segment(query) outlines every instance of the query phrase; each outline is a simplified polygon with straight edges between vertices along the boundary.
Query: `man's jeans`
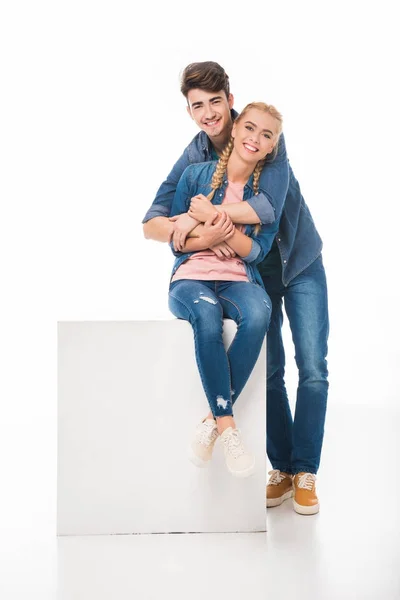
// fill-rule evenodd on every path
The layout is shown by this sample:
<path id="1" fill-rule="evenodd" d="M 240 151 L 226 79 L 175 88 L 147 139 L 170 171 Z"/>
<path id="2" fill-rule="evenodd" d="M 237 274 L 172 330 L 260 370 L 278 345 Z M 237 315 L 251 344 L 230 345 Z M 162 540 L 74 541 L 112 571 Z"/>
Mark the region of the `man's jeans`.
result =
<path id="1" fill-rule="evenodd" d="M 170 287 L 169 298 L 169 308 L 177 318 L 189 321 L 192 326 L 194 333 L 196 359 L 204 390 L 214 417 L 232 416 L 232 406 L 239 396 L 247 381 L 257 361 L 269 323 L 271 314 L 271 301 L 261 286 L 248 282 L 214 281 L 204 281 L 183 279 L 173 282 Z M 227 352 L 223 343 L 223 318 L 233 319 L 237 324 L 237 332 Z"/>
<path id="2" fill-rule="evenodd" d="M 321 255 L 306 269 L 291 281 L 286 288 L 282 284 L 280 271 L 271 276 L 264 276 L 263 281 L 272 303 L 272 315 L 267 340 L 267 453 L 273 468 L 289 473 L 310 472 L 315 474 L 319 466 L 323 439 L 328 389 L 326 356 L 329 327 L 326 279 Z M 281 332 L 283 318 L 282 305 L 284 299 L 286 313 L 288 317 L 295 349 L 295 358 L 299 373 L 299 380 L 294 421 L 293 422 L 284 381 L 285 363 L 285 356 Z"/>

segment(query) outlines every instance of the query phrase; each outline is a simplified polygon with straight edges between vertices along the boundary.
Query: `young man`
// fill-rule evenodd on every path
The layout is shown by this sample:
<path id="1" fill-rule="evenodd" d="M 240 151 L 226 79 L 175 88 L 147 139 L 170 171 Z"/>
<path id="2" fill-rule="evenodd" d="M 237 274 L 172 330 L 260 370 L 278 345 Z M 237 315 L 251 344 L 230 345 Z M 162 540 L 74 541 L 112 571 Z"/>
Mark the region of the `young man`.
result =
<path id="1" fill-rule="evenodd" d="M 276 506 L 294 495 L 293 504 L 295 511 L 301 514 L 313 514 L 319 511 L 319 502 L 316 494 L 315 483 L 322 447 L 328 390 L 326 354 L 329 325 L 326 282 L 321 253 L 322 243 L 287 158 L 283 133 L 276 154 L 265 166 L 260 176 L 259 187 L 260 193 L 246 201 L 224 207 L 224 211 L 235 224 L 279 223 L 279 230 L 269 253 L 259 267 L 263 282 L 272 302 L 272 313 L 267 346 L 267 453 L 273 467 L 267 489 L 267 507 Z M 201 130 L 187 147 L 158 191 L 152 205 L 143 219 L 145 237 L 165 242 L 172 240 L 176 249 L 181 248 L 187 236 L 202 237 L 206 220 L 203 209 L 204 198 L 194 198 L 189 213 L 180 216 L 174 221 L 169 220 L 171 206 L 179 179 L 188 164 L 216 160 L 229 139 L 236 114 L 233 110 L 233 98 L 229 88 L 229 78 L 221 66 L 213 62 L 188 64 L 182 75 L 181 90 L 188 102 L 188 113 Z M 282 306 L 283 299 L 291 328 L 299 377 L 295 416 L 293 421 L 284 381 L 285 357 L 281 331 L 283 319 Z M 210 248 L 222 259 L 233 254 L 227 242 Z M 210 445 L 215 442 L 215 435 L 210 441 Z"/>

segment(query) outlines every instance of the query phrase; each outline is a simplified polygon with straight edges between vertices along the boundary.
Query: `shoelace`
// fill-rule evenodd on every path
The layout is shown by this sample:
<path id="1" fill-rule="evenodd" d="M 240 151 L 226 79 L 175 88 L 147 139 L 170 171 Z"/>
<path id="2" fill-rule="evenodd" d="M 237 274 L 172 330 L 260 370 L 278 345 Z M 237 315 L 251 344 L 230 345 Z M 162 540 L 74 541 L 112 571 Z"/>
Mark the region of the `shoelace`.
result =
<path id="1" fill-rule="evenodd" d="M 240 437 L 240 434 L 238 430 L 233 430 L 227 437 L 222 438 L 228 452 L 235 458 L 237 458 L 245 453 L 242 441 Z"/>
<path id="2" fill-rule="evenodd" d="M 276 470 L 269 471 L 268 475 L 271 475 L 269 482 L 268 480 L 268 485 L 279 485 L 285 478 L 285 476 L 281 475 L 281 474 L 280 470 Z"/>
<path id="3" fill-rule="evenodd" d="M 211 444 L 213 440 L 217 437 L 216 432 L 217 434 L 216 426 L 212 423 L 205 423 L 205 422 L 201 424 L 199 432 L 199 442 L 207 446 L 207 445 Z"/>
<path id="4" fill-rule="evenodd" d="M 297 486 L 300 488 L 306 489 L 310 491 L 312 490 L 316 479 L 316 475 L 309 473 L 305 473 L 298 478 Z"/>

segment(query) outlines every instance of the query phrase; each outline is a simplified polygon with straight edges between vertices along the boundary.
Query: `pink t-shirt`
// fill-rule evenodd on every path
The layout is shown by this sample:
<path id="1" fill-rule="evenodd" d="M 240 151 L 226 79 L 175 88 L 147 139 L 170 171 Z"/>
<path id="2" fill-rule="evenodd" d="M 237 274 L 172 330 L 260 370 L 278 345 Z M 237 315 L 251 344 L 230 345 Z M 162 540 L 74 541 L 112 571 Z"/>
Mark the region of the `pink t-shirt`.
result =
<path id="1" fill-rule="evenodd" d="M 178 268 L 171 281 L 172 282 L 182 279 L 211 280 L 238 281 L 249 281 L 243 261 L 239 257 L 220 259 L 210 250 L 196 252 Z M 243 195 L 244 185 L 236 183 L 228 182 L 224 198 L 222 204 L 226 204 L 239 202 L 243 200 Z M 241 232 L 245 227 L 241 225 L 234 225 Z"/>

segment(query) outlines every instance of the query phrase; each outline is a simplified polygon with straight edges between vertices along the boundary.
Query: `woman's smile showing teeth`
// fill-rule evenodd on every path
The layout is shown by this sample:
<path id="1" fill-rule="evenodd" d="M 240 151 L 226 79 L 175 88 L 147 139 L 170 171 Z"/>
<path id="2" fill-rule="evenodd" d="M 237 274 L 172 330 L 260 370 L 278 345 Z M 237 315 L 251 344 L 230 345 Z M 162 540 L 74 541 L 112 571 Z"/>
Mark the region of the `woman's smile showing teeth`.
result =
<path id="1" fill-rule="evenodd" d="M 243 146 L 244 146 L 246 150 L 251 151 L 249 152 L 254 153 L 258 152 L 258 148 L 255 147 L 246 143 L 244 143 Z"/>

